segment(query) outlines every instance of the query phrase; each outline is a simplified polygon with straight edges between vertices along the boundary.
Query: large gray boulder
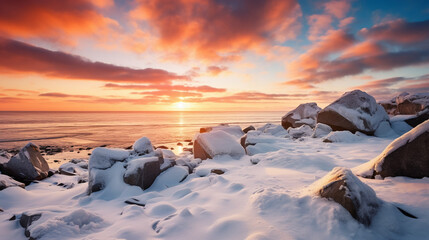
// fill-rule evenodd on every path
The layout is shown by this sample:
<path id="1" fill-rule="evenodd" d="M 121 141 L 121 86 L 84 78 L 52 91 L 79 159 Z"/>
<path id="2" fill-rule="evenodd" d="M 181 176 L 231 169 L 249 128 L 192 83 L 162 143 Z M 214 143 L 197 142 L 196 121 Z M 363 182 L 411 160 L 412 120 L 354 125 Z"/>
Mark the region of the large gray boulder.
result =
<path id="1" fill-rule="evenodd" d="M 199 158 L 203 160 L 210 158 L 220 155 L 228 155 L 234 158 L 240 158 L 245 155 L 245 151 L 238 141 L 240 141 L 232 135 L 220 130 L 216 130 L 214 131 L 206 132 L 198 134 L 194 140 L 193 149 L 194 158 Z"/>
<path id="2" fill-rule="evenodd" d="M 404 176 L 415 178 L 429 177 L 429 120 L 428 120 L 396 139 L 389 145 L 385 149 L 380 155 L 370 161 L 355 168 L 353 170 L 356 174 L 363 177 L 372 178 L 379 177 L 383 178 L 387 177 Z"/>
<path id="3" fill-rule="evenodd" d="M 315 195 L 335 201 L 344 207 L 351 215 L 355 219 L 365 225 L 370 225 L 372 219 L 377 212 L 382 202 L 377 198 L 375 192 L 370 187 L 359 180 L 349 169 L 338 167 L 336 167 L 325 176 L 314 183 L 310 187 L 310 191 Z"/>
<path id="4" fill-rule="evenodd" d="M 158 157 L 145 157 L 141 158 L 133 159 L 127 164 L 127 168 L 124 174 L 123 178 L 124 182 L 130 185 L 138 186 L 144 190 L 150 187 L 155 180 L 161 172 L 160 165 L 160 161 Z"/>
<path id="5" fill-rule="evenodd" d="M 25 182 L 30 182 L 34 180 L 41 180 L 48 177 L 49 165 L 41 154 L 39 150 L 38 146 L 30 142 L 19 151 L 19 153 L 14 156 L 7 162 L 3 162 L 0 170 L 4 173 L 20 181 Z"/>
<path id="6" fill-rule="evenodd" d="M 310 103 L 301 104 L 295 109 L 287 113 L 287 114 L 282 117 L 282 125 L 284 129 L 288 129 L 290 127 L 295 128 L 299 127 L 303 125 L 308 125 L 312 127 L 312 129 L 315 125 L 318 112 L 321 111 L 321 108 L 317 106 L 318 105 L 314 102 Z"/>
<path id="7" fill-rule="evenodd" d="M 347 130 L 353 133 L 359 131 L 372 136 L 382 121 L 389 121 L 389 117 L 384 109 L 381 105 L 377 104 L 374 98 L 368 94 L 359 90 L 355 90 L 350 92 L 347 92 L 334 102 L 329 105 L 318 113 L 317 120 L 318 123 L 323 123 L 328 125 L 335 131 Z"/>

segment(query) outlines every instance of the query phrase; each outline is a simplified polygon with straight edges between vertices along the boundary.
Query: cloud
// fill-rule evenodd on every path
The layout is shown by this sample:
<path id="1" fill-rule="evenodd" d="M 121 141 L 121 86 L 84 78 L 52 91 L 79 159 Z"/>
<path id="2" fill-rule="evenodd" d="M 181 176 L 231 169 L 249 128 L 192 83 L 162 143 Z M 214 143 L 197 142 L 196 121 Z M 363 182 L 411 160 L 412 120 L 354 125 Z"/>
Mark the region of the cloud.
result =
<path id="1" fill-rule="evenodd" d="M 427 21 L 406 24 L 401 20 L 397 20 L 375 26 L 369 30 L 359 32 L 365 37 L 361 42 L 351 34 L 342 29 L 328 32 L 321 40 L 313 45 L 307 52 L 302 54 L 288 66 L 288 70 L 291 80 L 284 82 L 285 85 L 295 85 L 302 88 L 314 88 L 316 84 L 337 79 L 344 77 L 361 74 L 367 71 L 388 71 L 403 67 L 424 65 L 429 63 L 429 47 L 427 39 L 423 37 L 429 34 L 425 33 L 416 33 L 415 29 L 423 30 Z M 390 38 L 394 38 L 393 33 L 397 34 L 410 32 L 409 38 L 398 37 L 397 43 Z M 403 28 L 404 24 L 414 30 L 406 30 Z"/>
<path id="2" fill-rule="evenodd" d="M 94 0 L 90 1 L 82 0 L 45 0 L 41 1 L 23 0 L 18 1 L 12 0 L 5 0 L 1 2 L 0 15 L 0 34 L 12 38 L 32 38 L 41 39 L 68 45 L 75 45 L 76 37 L 83 36 L 97 36 L 102 40 L 101 36 L 111 35 L 112 29 L 118 27 L 117 22 L 98 13 L 97 7 L 106 7 L 114 5 L 112 0 Z"/>
<path id="3" fill-rule="evenodd" d="M 316 40 L 328 30 L 331 29 L 332 20 L 333 20 L 331 16 L 327 14 L 315 14 L 308 17 L 308 24 L 310 27 L 308 31 L 309 35 L 308 38 L 311 42 Z"/>
<path id="4" fill-rule="evenodd" d="M 199 86 L 175 85 L 158 85 L 154 84 L 150 85 L 122 85 L 109 83 L 104 86 L 104 87 L 108 88 L 117 89 L 140 90 L 171 90 L 184 91 L 209 92 L 224 92 L 227 90 L 224 88 L 216 88 L 209 86 L 205 85 Z"/>
<path id="5" fill-rule="evenodd" d="M 48 92 L 50 93 L 45 93 L 39 94 L 39 96 L 46 97 L 64 98 L 94 98 L 94 96 L 86 95 L 73 95 L 61 93 L 55 92 Z"/>
<path id="6" fill-rule="evenodd" d="M 216 76 L 223 72 L 228 70 L 228 67 L 224 66 L 208 66 L 206 71 L 209 75 Z"/>
<path id="7" fill-rule="evenodd" d="M 71 79 L 131 83 L 170 83 L 174 80 L 189 80 L 188 76 L 183 76 L 179 75 L 159 69 L 148 68 L 144 69 L 136 69 L 98 62 L 93 62 L 78 56 L 57 51 L 53 51 L 23 43 L 18 41 L 8 39 L 0 38 L 0 69 L 12 73 L 34 73 L 44 75 L 49 77 Z"/>
<path id="8" fill-rule="evenodd" d="M 178 58 L 182 60 L 192 57 L 212 61 L 226 61 L 237 60 L 243 51 L 256 49 L 262 44 L 274 42 L 282 42 L 296 37 L 300 29 L 299 19 L 302 14 L 300 6 L 296 0 L 285 0 L 281 1 L 273 0 L 260 1 L 244 0 L 231 1 L 219 0 L 187 1 L 183 0 L 139 0 L 137 8 L 131 11 L 130 15 L 142 28 L 156 36 L 156 49 L 168 52 L 170 57 Z"/>
<path id="9" fill-rule="evenodd" d="M 341 19 L 345 17 L 350 8 L 350 1 L 346 0 L 333 0 L 335 1 L 330 1 L 324 4 L 325 11 L 330 14 L 334 16 L 339 19 Z"/>
<path id="10" fill-rule="evenodd" d="M 226 96 L 215 97 L 199 98 L 192 98 L 185 100 L 188 102 L 212 102 L 235 103 L 246 102 L 251 103 L 257 103 L 262 101 L 277 102 L 282 102 L 290 100 L 304 99 L 304 98 L 308 97 L 308 94 L 271 94 L 259 92 L 239 92 L 234 94 Z"/>
<path id="11" fill-rule="evenodd" d="M 369 29 L 364 28 L 360 32 L 363 36 L 369 39 L 380 41 L 387 41 L 397 43 L 410 44 L 423 41 L 427 41 L 429 37 L 429 20 L 420 21 L 416 22 L 409 22 L 403 19 L 394 20 L 375 25 Z"/>

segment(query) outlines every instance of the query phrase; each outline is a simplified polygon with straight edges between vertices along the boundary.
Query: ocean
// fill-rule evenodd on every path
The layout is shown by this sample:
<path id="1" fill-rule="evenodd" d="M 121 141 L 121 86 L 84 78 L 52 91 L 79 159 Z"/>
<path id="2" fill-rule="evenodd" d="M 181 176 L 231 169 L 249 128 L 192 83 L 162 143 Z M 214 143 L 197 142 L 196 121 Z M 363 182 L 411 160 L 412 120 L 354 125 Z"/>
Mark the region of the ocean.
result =
<path id="1" fill-rule="evenodd" d="M 94 147 L 104 145 L 111 147 L 126 147 L 132 145 L 134 141 L 143 136 L 149 137 L 154 145 L 171 145 L 191 138 L 203 127 L 212 126 L 224 123 L 239 125 L 243 128 L 250 125 L 259 126 L 269 122 L 279 124 L 285 112 L 187 112 L 182 112 L 0 112 L 0 149 L 20 148 L 30 141 L 39 145 L 68 146 L 81 146 Z"/>

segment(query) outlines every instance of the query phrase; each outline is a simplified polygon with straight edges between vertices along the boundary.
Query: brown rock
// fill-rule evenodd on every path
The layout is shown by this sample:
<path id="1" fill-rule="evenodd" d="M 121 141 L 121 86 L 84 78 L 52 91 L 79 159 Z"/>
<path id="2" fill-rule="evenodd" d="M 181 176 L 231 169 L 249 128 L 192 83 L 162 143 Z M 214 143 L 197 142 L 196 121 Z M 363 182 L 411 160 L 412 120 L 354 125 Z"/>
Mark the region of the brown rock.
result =
<path id="1" fill-rule="evenodd" d="M 194 141 L 193 148 L 194 159 L 195 158 L 200 158 L 201 160 L 205 160 L 209 158 L 211 158 L 209 154 L 205 151 L 199 143 L 198 141 Z"/>
<path id="2" fill-rule="evenodd" d="M 25 235 L 26 237 L 30 237 L 30 233 L 28 229 L 29 226 L 34 222 L 41 218 L 42 214 L 43 213 L 31 213 L 33 214 L 27 213 L 22 213 L 20 220 L 20 224 L 25 230 Z"/>
<path id="3" fill-rule="evenodd" d="M 421 104 L 415 103 L 407 99 L 397 105 L 397 110 L 399 114 L 408 115 L 416 114 L 422 110 L 423 110 L 423 108 Z"/>
<path id="4" fill-rule="evenodd" d="M 135 159 L 129 162 L 128 166 L 123 178 L 125 183 L 141 187 L 144 190 L 150 187 L 155 180 L 157 176 L 161 173 L 160 166 L 160 160 L 156 157 L 151 157 L 147 158 L 143 158 Z"/>

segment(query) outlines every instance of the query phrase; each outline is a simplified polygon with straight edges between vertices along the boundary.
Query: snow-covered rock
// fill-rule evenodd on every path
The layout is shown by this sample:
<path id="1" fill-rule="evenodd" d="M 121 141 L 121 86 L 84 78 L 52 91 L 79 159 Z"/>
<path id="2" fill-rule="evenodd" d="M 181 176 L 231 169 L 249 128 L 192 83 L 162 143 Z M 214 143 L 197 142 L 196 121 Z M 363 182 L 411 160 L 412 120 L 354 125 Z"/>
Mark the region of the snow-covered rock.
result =
<path id="1" fill-rule="evenodd" d="M 183 181 L 185 180 L 188 175 L 188 171 L 187 167 L 181 166 L 173 166 L 159 175 L 153 184 L 154 188 L 158 189 L 162 189 L 172 187 L 177 185 Z"/>
<path id="2" fill-rule="evenodd" d="M 115 162 L 119 161 L 123 161 L 130 156 L 130 152 L 126 150 L 120 149 L 108 148 L 102 147 L 98 147 L 93 150 L 89 162 L 89 169 L 95 168 L 100 169 L 106 169 L 111 167 Z"/>
<path id="3" fill-rule="evenodd" d="M 134 142 L 133 147 L 133 149 L 136 153 L 141 154 L 147 154 L 153 152 L 153 146 L 150 140 L 146 137 L 143 137 Z"/>
<path id="4" fill-rule="evenodd" d="M 413 115 L 429 107 L 429 93 L 427 92 L 423 93 L 411 94 L 404 92 L 396 96 L 390 100 L 384 101 L 380 101 L 380 103 L 390 115 Z"/>
<path id="5" fill-rule="evenodd" d="M 309 136 L 311 136 L 313 132 L 313 129 L 308 125 L 303 125 L 297 128 L 290 128 L 287 130 L 289 135 L 293 138 L 299 138 Z"/>
<path id="6" fill-rule="evenodd" d="M 393 138 L 398 137 L 398 134 L 392 129 L 391 124 L 389 121 L 382 121 L 379 126 L 374 133 L 374 136 L 378 137 L 387 138 Z"/>
<path id="7" fill-rule="evenodd" d="M 39 151 L 38 146 L 30 142 L 19 151 L 19 153 L 14 156 L 8 161 L 6 163 L 2 163 L 2 167 L 1 171 L 6 174 L 12 177 L 21 181 L 28 182 L 34 180 L 39 180 L 43 179 L 47 177 L 49 172 L 49 165 Z"/>
<path id="8" fill-rule="evenodd" d="M 21 227 L 23 227 L 25 231 L 25 235 L 26 237 L 30 237 L 30 232 L 28 229 L 33 223 L 41 218 L 42 214 L 41 212 L 25 212 L 21 214 L 21 215 L 19 223 L 20 223 Z M 31 237 L 33 237 L 32 235 Z"/>
<path id="9" fill-rule="evenodd" d="M 356 134 L 354 134 L 349 131 L 332 131 L 334 132 L 330 132 L 327 136 L 322 138 L 323 142 L 329 143 L 340 142 L 347 142 L 347 143 L 359 141 L 360 139 L 360 137 Z"/>
<path id="10" fill-rule="evenodd" d="M 413 127 L 415 127 L 427 120 L 429 119 L 429 108 L 427 108 L 416 114 L 416 115 L 405 120 L 405 122 L 409 125 Z"/>
<path id="11" fill-rule="evenodd" d="M 318 113 L 321 109 L 322 108 L 318 107 L 316 103 L 312 102 L 313 103 L 309 103 L 301 104 L 295 109 L 287 113 L 287 114 L 282 117 L 282 125 L 284 129 L 288 129 L 289 127 L 296 128 L 301 126 L 305 124 L 314 127 L 316 122 L 316 118 Z"/>
<path id="12" fill-rule="evenodd" d="M 246 133 L 252 130 L 256 130 L 257 129 L 253 126 L 251 125 L 243 129 L 243 132 Z"/>
<path id="13" fill-rule="evenodd" d="M 271 135 L 280 137 L 284 137 L 288 135 L 288 133 L 281 125 L 271 124 L 268 126 L 266 126 L 262 132 L 262 133 Z"/>
<path id="14" fill-rule="evenodd" d="M 25 188 L 25 184 L 17 181 L 6 175 L 2 174 L 0 174 L 0 191 L 9 187 L 18 187 Z"/>
<path id="15" fill-rule="evenodd" d="M 317 122 L 327 124 L 335 131 L 347 130 L 353 132 L 359 131 L 371 135 L 375 132 L 381 122 L 390 120 L 382 105 L 377 104 L 374 98 L 368 94 L 359 90 L 353 90 L 355 91 L 347 92 L 344 94 L 337 100 L 319 112 L 317 118 Z"/>
<path id="16" fill-rule="evenodd" d="M 123 178 L 124 182 L 130 185 L 140 186 L 143 190 L 149 188 L 161 172 L 160 167 L 160 162 L 158 157 L 144 157 L 140 158 L 134 159 L 128 162 Z"/>
<path id="17" fill-rule="evenodd" d="M 312 135 L 310 136 L 313 138 L 318 138 L 323 137 L 327 135 L 331 132 L 332 132 L 332 128 L 328 125 L 321 123 L 317 123 L 315 127 Z"/>
<path id="18" fill-rule="evenodd" d="M 200 133 L 204 133 L 214 131 L 222 131 L 227 133 L 235 137 L 236 138 L 241 138 L 244 134 L 244 133 L 240 126 L 237 125 L 221 124 L 220 125 L 212 127 L 208 127 L 202 128 L 200 129 Z"/>
<path id="19" fill-rule="evenodd" d="M 359 180 L 349 169 L 338 167 L 336 167 L 324 177 L 318 180 L 309 187 L 310 192 L 320 197 L 330 199 L 340 204 L 357 220 L 363 224 L 368 226 L 377 212 L 381 203 L 381 202 L 376 196 L 375 192 L 370 187 Z"/>
<path id="20" fill-rule="evenodd" d="M 208 158 L 212 158 L 218 155 L 228 155 L 234 158 L 239 158 L 245 155 L 245 151 L 243 147 L 239 144 L 235 137 L 223 131 L 217 130 L 198 134 L 196 137 L 193 146 L 193 150 L 194 158 L 199 158 L 203 160 Z"/>
<path id="21" fill-rule="evenodd" d="M 363 177 L 374 178 L 378 176 L 383 178 L 387 177 L 402 176 L 417 178 L 429 177 L 429 149 L 428 145 L 429 141 L 429 120 L 426 121 L 395 140 L 385 148 L 383 152 L 372 160 L 353 169 L 356 174 Z"/>

